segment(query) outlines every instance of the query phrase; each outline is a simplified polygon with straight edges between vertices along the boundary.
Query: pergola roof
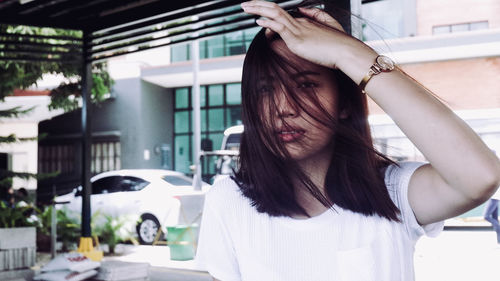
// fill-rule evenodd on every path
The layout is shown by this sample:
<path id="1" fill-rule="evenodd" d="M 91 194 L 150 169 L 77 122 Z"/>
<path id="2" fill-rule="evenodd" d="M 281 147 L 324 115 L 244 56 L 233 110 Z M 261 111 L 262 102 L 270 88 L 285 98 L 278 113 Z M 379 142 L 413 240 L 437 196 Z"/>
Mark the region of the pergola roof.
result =
<path id="1" fill-rule="evenodd" d="M 127 0 L 19 0 L 4 0 L 0 2 L 0 18 L 3 23 L 19 24 L 80 30 L 83 30 L 92 32 L 116 26 L 178 10 L 184 9 L 188 7 L 195 7 L 201 4 L 205 4 L 205 7 L 212 5 L 230 5 L 239 2 L 234 0 L 222 1 L 186 0 L 180 1 L 142 0 L 143 1 Z"/>
<path id="2" fill-rule="evenodd" d="M 0 60 L 43 61 L 80 61 L 83 57 L 85 61 L 101 61 L 115 56 L 192 40 L 255 26 L 254 16 L 243 13 L 239 5 L 243 1 L 229 0 L 206 1 L 200 0 L 167 1 L 155 0 L 143 0 L 139 1 L 123 0 L 0 0 L 0 24 L 27 25 L 78 30 L 83 32 L 73 36 L 45 36 L 24 34 L 0 33 Z M 292 7 L 302 1 L 299 0 L 276 0 L 283 7 Z M 343 0 L 338 2 L 349 2 Z"/>

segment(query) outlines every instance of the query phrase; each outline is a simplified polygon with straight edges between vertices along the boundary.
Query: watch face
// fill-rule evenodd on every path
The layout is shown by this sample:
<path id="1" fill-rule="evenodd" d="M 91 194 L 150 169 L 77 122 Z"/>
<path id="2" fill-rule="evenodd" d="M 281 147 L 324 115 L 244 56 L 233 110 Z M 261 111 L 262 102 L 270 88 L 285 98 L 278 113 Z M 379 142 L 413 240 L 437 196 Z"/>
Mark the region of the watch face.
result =
<path id="1" fill-rule="evenodd" d="M 381 55 L 377 57 L 376 62 L 381 68 L 382 71 L 390 71 L 394 69 L 394 62 L 390 58 L 386 56 Z"/>

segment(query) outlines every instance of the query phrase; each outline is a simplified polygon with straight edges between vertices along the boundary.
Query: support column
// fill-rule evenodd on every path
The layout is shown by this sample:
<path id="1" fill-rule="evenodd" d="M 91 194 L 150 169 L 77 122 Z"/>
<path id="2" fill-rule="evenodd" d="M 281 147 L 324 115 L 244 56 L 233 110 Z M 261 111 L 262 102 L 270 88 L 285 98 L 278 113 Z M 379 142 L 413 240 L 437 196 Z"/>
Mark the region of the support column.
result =
<path id="1" fill-rule="evenodd" d="M 193 186 L 195 190 L 201 190 L 202 182 L 202 175 L 200 159 L 201 141 L 201 132 L 200 109 L 200 94 L 199 71 L 199 40 L 194 40 L 191 44 L 191 56 L 193 64 L 193 87 L 191 92 L 192 94 L 193 120 L 193 163 L 195 167 L 193 178 Z"/>
<path id="2" fill-rule="evenodd" d="M 82 158 L 81 165 L 82 169 L 81 173 L 82 189 L 82 205 L 81 236 L 79 244 L 78 251 L 93 260 L 98 261 L 102 260 L 104 252 L 93 249 L 93 245 L 91 225 L 91 213 L 90 196 L 92 193 L 92 187 L 90 182 L 91 174 L 90 168 L 92 139 L 91 138 L 91 100 L 92 78 L 92 61 L 88 59 L 89 55 L 89 46 L 91 40 L 86 32 L 83 33 L 83 57 L 82 62 L 83 66 L 82 73 L 82 90 L 81 94 L 82 98 L 82 107 L 81 111 L 82 123 L 82 135 L 81 139 L 82 147 Z"/>

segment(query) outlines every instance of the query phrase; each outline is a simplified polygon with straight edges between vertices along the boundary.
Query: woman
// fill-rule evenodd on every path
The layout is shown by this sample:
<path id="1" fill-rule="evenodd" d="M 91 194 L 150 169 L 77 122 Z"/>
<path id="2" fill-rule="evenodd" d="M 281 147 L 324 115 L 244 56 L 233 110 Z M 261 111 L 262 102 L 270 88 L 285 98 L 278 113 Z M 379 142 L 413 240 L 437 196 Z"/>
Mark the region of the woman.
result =
<path id="1" fill-rule="evenodd" d="M 475 133 L 427 90 L 394 66 L 389 58 L 380 56 L 364 43 L 344 33 L 339 23 L 325 12 L 315 8 L 299 8 L 300 15 L 292 16 L 273 3 L 264 1 L 252 1 L 241 4 L 245 12 L 263 17 L 256 22 L 264 28 L 256 36 L 247 53 L 243 67 L 242 88 L 243 121 L 245 128 L 240 149 L 240 167 L 234 177 L 218 181 L 206 197 L 197 257 L 216 280 L 414 280 L 413 253 L 415 242 L 422 234 L 435 235 L 442 229 L 444 219 L 453 217 L 479 205 L 493 194 L 500 180 L 500 163 Z M 398 125 L 429 161 L 429 164 L 409 162 L 396 164 L 373 149 L 368 125 L 365 93 L 371 97 Z"/>

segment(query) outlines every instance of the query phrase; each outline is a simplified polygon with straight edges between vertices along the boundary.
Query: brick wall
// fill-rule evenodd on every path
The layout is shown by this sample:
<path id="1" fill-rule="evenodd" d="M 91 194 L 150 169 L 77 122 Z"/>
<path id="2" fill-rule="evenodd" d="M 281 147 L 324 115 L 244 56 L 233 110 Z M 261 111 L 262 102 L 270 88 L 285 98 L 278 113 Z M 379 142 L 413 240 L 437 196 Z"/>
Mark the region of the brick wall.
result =
<path id="1" fill-rule="evenodd" d="M 487 20 L 489 23 L 489 28 L 500 28 L 500 0 L 417 0 L 417 35 L 432 35 L 432 26 L 474 22 Z"/>
<path id="2" fill-rule="evenodd" d="M 424 63 L 403 65 L 402 69 L 428 88 L 440 98 L 450 107 L 454 110 L 479 109 L 500 108 L 500 57 L 493 58 L 484 58 Z M 379 114 L 384 112 L 372 101 L 369 102 L 370 114 Z"/>

